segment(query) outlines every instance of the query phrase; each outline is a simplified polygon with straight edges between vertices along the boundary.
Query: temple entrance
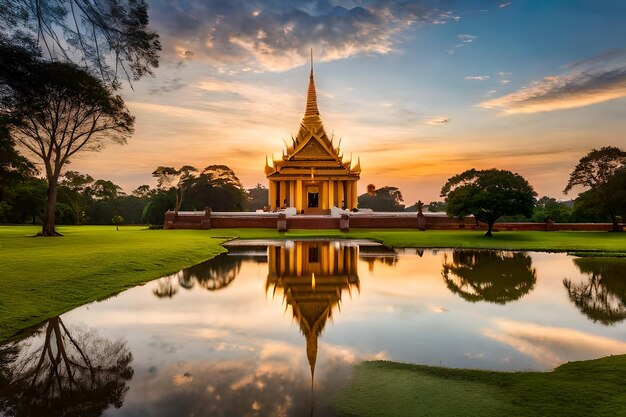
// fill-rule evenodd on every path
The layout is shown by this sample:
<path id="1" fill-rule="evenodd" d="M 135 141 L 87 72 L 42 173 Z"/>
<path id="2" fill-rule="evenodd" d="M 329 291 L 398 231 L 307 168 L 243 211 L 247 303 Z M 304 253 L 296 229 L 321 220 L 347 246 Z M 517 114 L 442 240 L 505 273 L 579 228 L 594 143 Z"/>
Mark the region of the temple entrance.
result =
<path id="1" fill-rule="evenodd" d="M 307 187 L 307 207 L 310 208 L 318 208 L 319 206 L 319 196 L 318 187 Z"/>

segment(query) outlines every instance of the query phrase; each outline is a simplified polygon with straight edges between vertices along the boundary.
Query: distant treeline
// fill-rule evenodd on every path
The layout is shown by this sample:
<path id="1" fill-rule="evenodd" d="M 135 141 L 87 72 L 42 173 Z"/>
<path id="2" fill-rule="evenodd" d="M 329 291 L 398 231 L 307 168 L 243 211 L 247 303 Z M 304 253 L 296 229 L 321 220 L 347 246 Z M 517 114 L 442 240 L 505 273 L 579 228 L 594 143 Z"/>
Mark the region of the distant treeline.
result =
<path id="1" fill-rule="evenodd" d="M 147 185 L 141 185 L 129 194 L 122 191 L 121 187 L 109 180 L 92 178 L 92 176 L 74 171 L 68 171 L 60 178 L 56 208 L 57 224 L 75 225 L 86 224 L 101 225 L 110 224 L 148 224 L 161 225 L 164 221 L 164 215 L 167 210 L 204 210 L 207 206 L 216 211 L 244 211 L 260 209 L 267 205 L 268 195 L 267 189 L 259 184 L 254 188 L 246 190 L 231 169 L 223 165 L 212 165 L 199 172 L 194 169 L 185 174 L 172 168 L 160 167 L 153 173 L 160 185 L 154 189 Z M 34 170 L 30 170 L 17 181 L 5 181 L 0 184 L 0 223 L 17 224 L 41 224 L 45 209 L 47 192 L 47 181 L 36 176 Z"/>

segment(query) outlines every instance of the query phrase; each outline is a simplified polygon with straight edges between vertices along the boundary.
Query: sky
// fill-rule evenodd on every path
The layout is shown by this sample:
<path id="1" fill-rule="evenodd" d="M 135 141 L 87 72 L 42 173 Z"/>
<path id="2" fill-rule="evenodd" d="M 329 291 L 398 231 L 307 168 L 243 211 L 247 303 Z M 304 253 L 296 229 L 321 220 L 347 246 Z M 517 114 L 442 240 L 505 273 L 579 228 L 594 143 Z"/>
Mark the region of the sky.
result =
<path id="1" fill-rule="evenodd" d="M 619 0 L 456 0 L 278 0 L 256 1 L 222 0 L 149 0 L 151 28 L 159 33 L 163 47 L 159 67 L 152 76 L 124 87 L 122 94 L 136 121 L 136 132 L 127 145 L 110 145 L 98 154 L 85 154 L 74 159 L 68 168 L 114 181 L 129 192 L 141 184 L 156 185 L 150 173 L 158 166 L 192 165 L 200 169 L 213 164 L 229 165 L 247 188 L 267 183 L 263 170 L 266 156 L 280 158 L 290 135 L 296 135 L 305 108 L 310 48 L 314 51 L 314 67 L 320 113 L 327 131 L 340 138 L 345 159 L 361 160 L 360 195 L 368 184 L 399 187 L 407 204 L 440 200 L 439 191 L 448 178 L 467 169 L 508 169 L 527 178 L 538 194 L 567 199 L 562 193 L 575 163 L 591 149 L 606 146 L 626 147 L 626 24 L 626 2 Z"/>

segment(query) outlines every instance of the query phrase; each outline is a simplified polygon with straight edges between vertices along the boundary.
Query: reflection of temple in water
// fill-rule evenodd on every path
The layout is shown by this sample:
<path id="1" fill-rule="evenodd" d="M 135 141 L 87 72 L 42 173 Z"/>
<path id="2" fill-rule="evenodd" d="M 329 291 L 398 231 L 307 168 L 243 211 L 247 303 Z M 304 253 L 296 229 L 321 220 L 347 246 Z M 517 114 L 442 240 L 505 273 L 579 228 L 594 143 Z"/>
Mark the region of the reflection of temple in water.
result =
<path id="1" fill-rule="evenodd" d="M 338 242 L 300 241 L 298 242 L 287 242 L 283 245 L 268 247 L 268 275 L 265 289 L 274 293 L 281 291 L 286 305 L 290 306 L 294 317 L 306 339 L 306 351 L 313 378 L 317 355 L 318 339 L 328 319 L 332 317 L 333 310 L 340 305 L 343 291 L 347 290 L 350 294 L 353 288 L 359 289 L 359 279 L 357 269 L 359 246 Z"/>

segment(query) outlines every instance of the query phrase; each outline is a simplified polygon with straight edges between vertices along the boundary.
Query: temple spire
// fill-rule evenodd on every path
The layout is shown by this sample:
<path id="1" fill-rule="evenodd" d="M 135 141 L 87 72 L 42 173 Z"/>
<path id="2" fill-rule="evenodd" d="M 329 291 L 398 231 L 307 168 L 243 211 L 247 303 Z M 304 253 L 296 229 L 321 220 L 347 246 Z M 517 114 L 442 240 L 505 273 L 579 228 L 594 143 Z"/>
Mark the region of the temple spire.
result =
<path id="1" fill-rule="evenodd" d="M 318 111 L 316 92 L 314 81 L 313 64 L 313 51 L 311 47 L 311 63 L 310 80 L 308 89 L 306 106 L 305 117 L 310 116 L 319 116 L 319 109 Z"/>

